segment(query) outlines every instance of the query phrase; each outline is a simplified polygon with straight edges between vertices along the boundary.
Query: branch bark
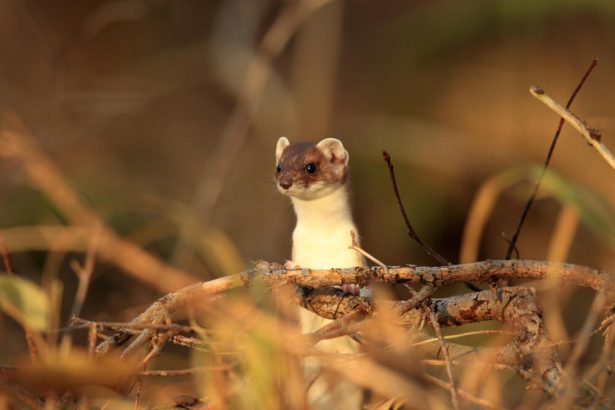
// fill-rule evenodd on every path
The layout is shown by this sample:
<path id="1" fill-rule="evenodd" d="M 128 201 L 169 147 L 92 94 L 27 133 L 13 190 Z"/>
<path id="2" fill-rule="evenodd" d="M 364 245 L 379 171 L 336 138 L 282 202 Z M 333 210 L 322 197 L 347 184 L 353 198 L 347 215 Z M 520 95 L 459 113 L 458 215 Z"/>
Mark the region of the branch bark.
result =
<path id="1" fill-rule="evenodd" d="M 204 300 L 232 289 L 251 286 L 256 280 L 272 287 L 290 284 L 300 286 L 300 291 L 295 294 L 296 303 L 324 317 L 339 320 L 336 325 L 316 335 L 321 339 L 360 332 L 366 319 L 371 316 L 377 321 L 378 315 L 371 300 L 357 296 L 343 295 L 340 290 L 332 287 L 347 284 L 367 285 L 377 282 L 387 284 L 405 283 L 427 289 L 408 301 L 389 301 L 402 324 L 407 327 L 416 327 L 424 318 L 425 306 L 434 312 L 438 325 L 448 327 L 488 320 L 498 320 L 510 327 L 513 336 L 505 346 L 496 348 L 475 348 L 446 342 L 452 363 L 470 362 L 485 354 L 492 354 L 498 364 L 509 366 L 532 384 L 554 395 L 560 395 L 562 383 L 561 365 L 556 351 L 546 335 L 539 310 L 532 289 L 520 287 L 509 287 L 438 299 L 429 299 L 432 289 L 446 284 L 471 280 L 490 283 L 499 278 L 542 279 L 556 274 L 562 281 L 598 290 L 602 288 L 609 299 L 613 296 L 614 290 L 606 272 L 579 265 L 522 260 L 494 261 L 489 260 L 476 263 L 438 267 L 405 266 L 401 267 L 360 267 L 348 269 L 310 270 L 305 269 L 285 270 L 276 264 L 259 263 L 256 269 L 206 282 L 197 283 L 164 296 L 133 320 L 132 324 L 151 324 L 125 349 L 132 352 L 142 346 L 156 331 L 156 325 L 162 325 L 169 315 L 196 300 Z M 125 343 L 135 332 L 120 332 L 98 345 L 97 354 L 103 354 Z M 441 347 L 433 343 L 421 344 L 420 350 L 429 356 L 439 358 Z"/>

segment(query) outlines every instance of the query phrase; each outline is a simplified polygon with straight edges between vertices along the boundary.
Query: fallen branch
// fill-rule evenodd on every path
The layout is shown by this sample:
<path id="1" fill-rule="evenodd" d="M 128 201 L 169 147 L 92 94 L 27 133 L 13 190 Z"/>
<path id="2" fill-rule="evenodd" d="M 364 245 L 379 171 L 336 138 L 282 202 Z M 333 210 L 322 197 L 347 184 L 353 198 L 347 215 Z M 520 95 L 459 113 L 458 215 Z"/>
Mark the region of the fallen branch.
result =
<path id="1" fill-rule="evenodd" d="M 511 328 L 512 337 L 509 343 L 499 348 L 475 348 L 446 342 L 451 363 L 470 362 L 489 351 L 499 364 L 509 366 L 532 384 L 558 396 L 562 385 L 561 367 L 554 345 L 547 339 L 532 289 L 517 287 L 503 288 L 438 299 L 428 300 L 433 286 L 469 280 L 490 282 L 497 278 L 542 279 L 556 274 L 562 281 L 598 290 L 604 288 L 603 294 L 611 298 L 614 292 L 608 277 L 608 273 L 578 265 L 521 260 L 486 261 L 469 264 L 438 267 L 360 267 L 348 269 L 314 270 L 301 269 L 285 270 L 276 264 L 260 264 L 258 268 L 238 274 L 192 285 L 167 295 L 157 301 L 128 325 L 130 332 L 120 332 L 99 344 L 97 353 L 102 354 L 125 343 L 142 324 L 144 329 L 123 353 L 123 356 L 135 351 L 150 340 L 167 321 L 170 315 L 196 300 L 205 301 L 216 295 L 236 288 L 247 287 L 258 280 L 271 287 L 290 284 L 316 289 L 296 293 L 295 298 L 297 303 L 326 318 L 337 318 L 336 324 L 314 335 L 318 340 L 362 332 L 366 317 L 379 318 L 370 299 L 344 294 L 331 286 L 372 283 L 423 285 L 422 289 L 408 301 L 390 301 L 392 311 L 397 313 L 399 322 L 407 327 L 416 327 L 424 318 L 423 303 L 432 311 L 439 326 L 454 326 L 488 320 L 499 320 Z M 419 350 L 431 357 L 439 358 L 441 351 L 439 344 L 420 344 Z M 414 300 L 412 308 L 407 307 Z"/>
<path id="2" fill-rule="evenodd" d="M 413 266 L 389 267 L 386 270 L 380 267 L 359 267 L 343 269 L 317 270 L 301 269 L 287 270 L 281 269 L 279 264 L 271 264 L 269 269 L 263 264 L 258 268 L 205 282 L 199 282 L 163 296 L 132 322 L 137 323 L 163 324 L 161 319 L 183 307 L 196 298 L 204 298 L 230 290 L 249 286 L 255 281 L 260 281 L 270 286 L 289 284 L 314 288 L 326 286 L 340 286 L 346 284 L 366 285 L 372 283 L 396 284 L 401 283 L 416 285 L 431 283 L 438 287 L 446 284 L 467 281 L 490 283 L 494 280 L 503 277 L 522 279 L 543 279 L 551 275 L 557 275 L 563 282 L 597 290 L 603 287 L 609 274 L 599 270 L 579 265 L 526 260 L 488 260 L 474 263 L 436 267 Z M 120 341 L 108 340 L 98 348 L 99 353 L 105 352 L 107 344 L 116 344 Z M 614 289 L 608 289 L 609 295 Z"/>
<path id="3" fill-rule="evenodd" d="M 369 283 L 381 283 L 388 284 L 407 283 L 413 285 L 432 283 L 437 287 L 450 283 L 469 281 L 490 283 L 494 280 L 503 277 L 521 279 L 543 279 L 551 275 L 557 275 L 563 282 L 597 290 L 603 287 L 609 274 L 605 272 L 580 265 L 524 260 L 487 260 L 475 263 L 437 267 L 406 266 L 402 267 L 388 267 L 386 270 L 380 267 L 359 267 L 343 269 L 317 270 L 302 269 L 288 270 L 280 269 L 278 264 L 271 264 L 272 268 L 268 268 L 262 264 L 259 268 L 205 282 L 199 282 L 166 295 L 161 298 L 135 319 L 132 323 L 149 323 L 158 325 L 163 323 L 163 318 L 185 306 L 196 298 L 203 299 L 232 289 L 250 286 L 255 281 L 261 281 L 270 286 L 279 285 L 283 283 L 309 287 L 338 286 L 349 284 L 365 285 Z M 129 334 L 119 333 L 98 345 L 97 353 L 101 354 L 124 343 L 129 338 Z M 608 295 L 613 294 L 613 289 L 608 289 Z"/>

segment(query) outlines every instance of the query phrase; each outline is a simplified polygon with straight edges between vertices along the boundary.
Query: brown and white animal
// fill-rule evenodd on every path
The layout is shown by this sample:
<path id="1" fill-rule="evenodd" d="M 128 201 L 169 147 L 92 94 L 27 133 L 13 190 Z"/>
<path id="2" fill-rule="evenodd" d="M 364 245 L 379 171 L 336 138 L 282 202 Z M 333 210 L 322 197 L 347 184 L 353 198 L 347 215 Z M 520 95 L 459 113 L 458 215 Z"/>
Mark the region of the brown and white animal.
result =
<path id="1" fill-rule="evenodd" d="M 366 265 L 363 258 L 358 252 L 348 247 L 352 244 L 350 231 L 354 232 L 357 239 L 357 229 L 352 217 L 349 199 L 348 178 L 349 155 L 340 140 L 332 138 L 326 138 L 315 144 L 304 142 L 291 144 L 286 137 L 280 137 L 276 147 L 276 167 L 275 178 L 278 190 L 285 195 L 289 196 L 293 205 L 297 221 L 292 236 L 292 264 L 305 268 L 317 269 L 344 268 Z M 318 381 L 311 386 L 308 396 L 311 406 L 315 408 L 345 408 L 352 409 L 361 407 L 362 393 L 360 389 L 345 383 L 340 383 L 336 391 L 331 391 L 329 387 Z M 359 346 L 349 336 L 320 342 L 316 345 L 320 350 L 337 353 L 349 353 L 356 352 Z M 301 309 L 300 317 L 303 332 L 312 332 L 331 322 L 305 309 Z M 308 375 L 318 373 L 318 362 L 308 360 L 305 365 Z M 352 293 L 358 293 L 358 288 L 355 284 L 343 289 Z"/>
<path id="2" fill-rule="evenodd" d="M 351 214 L 348 187 L 348 153 L 338 139 L 330 138 L 324 139 L 316 144 L 303 142 L 291 144 L 286 137 L 281 137 L 278 141 L 276 149 L 276 175 L 277 187 L 280 192 L 290 197 L 297 217 L 297 222 L 292 237 L 292 262 L 302 267 L 315 269 L 344 268 L 364 265 L 364 260 L 360 254 L 349 248 L 351 241 L 350 232 L 358 233 Z"/>

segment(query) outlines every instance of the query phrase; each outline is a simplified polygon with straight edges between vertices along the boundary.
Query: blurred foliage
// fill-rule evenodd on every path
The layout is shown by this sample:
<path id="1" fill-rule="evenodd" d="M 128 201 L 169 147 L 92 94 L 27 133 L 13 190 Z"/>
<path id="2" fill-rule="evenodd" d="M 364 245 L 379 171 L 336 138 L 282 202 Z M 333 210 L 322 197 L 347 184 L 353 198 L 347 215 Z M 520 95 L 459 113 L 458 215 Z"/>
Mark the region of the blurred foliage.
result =
<path id="1" fill-rule="evenodd" d="M 407 236 L 395 204 L 381 152 L 390 151 L 396 166 L 402 196 L 418 234 L 449 259 L 455 262 L 471 202 L 485 181 L 507 174 L 513 188 L 501 193 L 479 244 L 479 257 L 500 258 L 507 245 L 501 234 L 511 235 L 531 185 L 519 182 L 535 180 L 556 124 L 554 116 L 529 96 L 528 86 L 540 84 L 560 102 L 567 98 L 593 56 L 601 61 L 571 109 L 603 134 L 606 145 L 614 148 L 615 118 L 611 109 L 615 86 L 615 3 L 611 0 L 519 0 L 331 2 L 302 23 L 275 59 L 245 130 L 245 137 L 233 155 L 219 150 L 228 124 L 244 111 L 237 101 L 248 67 L 269 28 L 292 1 L 100 0 L 50 2 L 9 0 L 0 3 L 0 109 L 17 112 L 75 191 L 111 228 L 167 262 L 207 279 L 238 272 L 258 259 L 284 261 L 290 257 L 290 236 L 294 220 L 288 200 L 277 193 L 272 183 L 274 143 L 281 134 L 294 141 L 336 136 L 350 151 L 354 209 L 364 248 L 386 263 L 434 264 Z M 611 171 L 580 137 L 565 127 L 541 191 L 555 198 L 535 203 L 518 246 L 523 257 L 544 258 L 560 203 L 574 207 L 582 222 L 574 238 L 567 260 L 609 271 L 615 270 L 615 187 Z M 82 254 L 55 250 L 13 253 L 16 276 L 0 275 L 0 305 L 7 300 L 36 329 L 65 324 L 78 282 L 68 263 Z M 19 163 L 0 158 L 0 229 L 34 225 L 68 225 L 67 217 L 25 180 Z M 154 301 L 154 291 L 127 277 L 116 266 L 97 261 L 83 313 L 93 319 L 126 320 Z M 244 334 L 220 317 L 214 324 L 247 353 L 240 370 L 252 383 L 247 398 L 266 401 L 288 369 L 278 367 L 266 374 L 263 356 L 270 356 L 277 367 L 284 359 L 258 328 Z M 221 177 L 222 189 L 208 216 L 197 199 L 221 154 L 230 171 Z M 21 329 L 10 319 L 0 321 L 0 346 L 5 360 L 27 352 Z M 582 321 L 590 298 L 583 292 L 564 317 L 576 329 Z M 226 387 L 228 382 L 216 371 L 197 383 L 198 389 Z M 168 396 L 195 391 L 190 381 L 152 393 Z M 134 405 L 105 390 L 100 401 L 114 400 L 109 407 Z M 228 384 L 242 389 L 241 379 Z M 175 356 L 187 360 L 182 351 Z"/>
<path id="2" fill-rule="evenodd" d="M 30 281 L 24 279 L 14 275 L 0 274 L 0 309 L 9 316 L 28 327 L 37 331 L 43 331 L 48 330 L 48 324 L 50 312 L 47 296 L 41 288 Z"/>

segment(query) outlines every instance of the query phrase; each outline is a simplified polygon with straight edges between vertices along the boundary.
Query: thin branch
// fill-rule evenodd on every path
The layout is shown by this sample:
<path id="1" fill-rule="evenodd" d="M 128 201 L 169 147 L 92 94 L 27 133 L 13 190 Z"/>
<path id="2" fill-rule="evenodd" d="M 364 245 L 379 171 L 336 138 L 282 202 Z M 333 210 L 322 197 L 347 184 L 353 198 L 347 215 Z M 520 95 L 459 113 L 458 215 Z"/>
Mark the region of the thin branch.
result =
<path id="1" fill-rule="evenodd" d="M 231 365 L 220 365 L 218 366 L 210 366 L 196 367 L 184 369 L 168 370 L 152 370 L 142 371 L 138 373 L 139 376 L 150 377 L 173 377 L 193 375 L 198 373 L 212 371 L 227 371 L 233 368 Z"/>
<path id="2" fill-rule="evenodd" d="M 451 263 L 420 238 L 412 226 L 406 212 L 400 195 L 394 170 L 394 166 L 392 163 L 391 158 L 387 151 L 383 150 L 382 154 L 388 167 L 392 184 L 398 207 L 401 213 L 408 231 L 408 235 L 420 245 L 428 255 L 432 256 L 440 265 L 450 265 Z M 482 290 L 473 284 L 465 280 L 464 284 L 471 290 L 476 292 Z"/>
<path id="3" fill-rule="evenodd" d="M 71 260 L 71 266 L 78 279 L 78 285 L 69 318 L 79 317 L 86 298 L 94 268 L 94 263 L 96 251 L 98 244 L 101 225 L 97 223 L 94 228 L 93 231 L 85 258 L 85 262 L 83 266 L 76 260 Z M 66 333 L 62 339 L 62 345 L 68 345 L 72 344 L 72 332 Z"/>
<path id="4" fill-rule="evenodd" d="M 462 399 L 470 403 L 475 404 L 483 408 L 490 409 L 505 409 L 500 407 L 485 399 L 478 398 L 475 396 L 462 389 L 457 389 L 457 392 Z M 429 374 L 424 374 L 426 380 L 434 385 L 446 390 L 451 390 L 451 384 L 444 381 L 436 377 Z"/>
<path id="5" fill-rule="evenodd" d="M 350 231 L 351 239 L 351 246 L 349 246 L 349 248 L 354 250 L 363 256 L 382 268 L 386 271 L 387 268 L 385 264 L 360 247 L 356 239 L 356 235 L 354 231 Z"/>
<path id="6" fill-rule="evenodd" d="M 440 347 L 443 352 L 446 365 L 447 376 L 449 380 L 449 389 L 451 397 L 451 401 L 454 409 L 459 409 L 459 404 L 457 395 L 457 391 L 455 386 L 454 379 L 452 373 L 451 362 L 448 348 L 442 334 L 441 329 L 436 319 L 434 312 L 430 310 L 429 315 L 432 326 L 438 338 L 440 343 Z"/>
<path id="7" fill-rule="evenodd" d="M 405 224 L 408 231 L 408 235 L 418 243 L 423 248 L 425 252 L 436 260 L 440 265 L 450 265 L 450 262 L 443 257 L 420 238 L 411 224 L 402 201 L 400 195 L 394 170 L 394 166 L 392 163 L 391 158 L 387 151 L 383 151 L 382 154 L 389 170 L 391 182 L 392 184 L 398 207 L 402 215 Z"/>
<path id="8" fill-rule="evenodd" d="M 352 330 L 349 333 L 348 327 L 353 324 L 357 324 L 367 317 L 366 313 L 357 310 L 341 318 L 334 320 L 316 331 L 308 335 L 313 341 L 315 343 L 325 339 L 329 339 L 349 334 Z"/>
<path id="9" fill-rule="evenodd" d="M 471 331 L 458 334 L 443 336 L 446 341 L 472 336 L 480 335 L 497 334 L 501 335 L 502 334 L 510 334 L 512 333 L 501 330 L 480 330 L 476 331 Z M 428 339 L 413 343 L 413 346 L 418 346 L 424 344 L 438 342 L 440 338 L 436 337 L 434 338 Z"/>
<path id="10" fill-rule="evenodd" d="M 402 315 L 407 312 L 415 308 L 422 303 L 432 296 L 436 289 L 433 283 L 428 283 L 424 285 L 408 300 L 400 303 L 395 310 L 398 315 Z"/>
<path id="11" fill-rule="evenodd" d="M 602 137 L 599 130 L 587 126 L 587 123 L 571 112 L 557 103 L 550 97 L 539 87 L 531 87 L 530 92 L 533 96 L 559 115 L 567 122 L 575 128 L 585 139 L 590 145 L 594 147 L 607 163 L 615 170 L 615 157 L 605 145 L 602 141 Z"/>
<path id="12" fill-rule="evenodd" d="M 70 328 L 76 329 L 83 328 L 88 328 L 93 325 L 97 326 L 98 329 L 131 332 L 137 334 L 144 330 L 149 329 L 157 331 L 193 332 L 197 331 L 195 327 L 176 324 L 162 324 L 142 323 L 120 322 L 96 321 L 96 322 L 87 320 L 82 318 L 75 317 L 71 320 Z"/>
<path id="13" fill-rule="evenodd" d="M 422 359 L 421 363 L 431 366 L 444 367 L 446 366 L 446 362 L 444 360 L 430 359 Z M 510 371 L 514 373 L 515 371 L 514 367 L 505 364 L 497 363 L 491 363 L 490 365 L 493 369 Z M 452 359 L 451 364 L 459 366 L 467 365 L 467 363 L 460 363 L 453 360 Z"/>
<path id="14" fill-rule="evenodd" d="M 505 259 L 510 259 L 515 248 L 523 225 L 528 215 L 529 211 L 535 200 L 542 181 L 550 163 L 553 153 L 564 123 L 564 119 L 563 116 L 560 120 L 554 136 L 552 140 L 540 174 L 537 179 L 533 190 L 524 208 L 518 221 L 517 226 L 508 247 Z M 571 104 L 593 70 L 596 66 L 598 62 L 597 58 L 594 58 L 570 97 L 566 105 L 566 109 L 570 108 Z"/>

